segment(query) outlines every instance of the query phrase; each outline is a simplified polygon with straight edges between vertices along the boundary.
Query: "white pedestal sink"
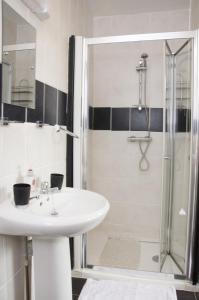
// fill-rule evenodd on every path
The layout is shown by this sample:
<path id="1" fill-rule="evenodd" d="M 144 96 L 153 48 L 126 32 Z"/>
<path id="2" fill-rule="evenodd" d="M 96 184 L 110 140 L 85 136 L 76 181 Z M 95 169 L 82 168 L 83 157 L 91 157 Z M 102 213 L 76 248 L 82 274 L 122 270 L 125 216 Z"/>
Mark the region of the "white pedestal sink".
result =
<path id="1" fill-rule="evenodd" d="M 72 300 L 71 275 L 70 258 L 69 241 L 69 237 L 82 234 L 94 228 L 103 221 L 109 209 L 109 203 L 105 198 L 98 194 L 88 191 L 65 188 L 61 192 L 51 195 L 48 202 L 46 194 L 39 199 L 32 200 L 28 206 L 19 208 L 9 201 L 3 202 L 0 206 L 0 234 L 16 235 L 23 236 L 32 236 L 33 240 L 33 248 L 34 300 Z"/>

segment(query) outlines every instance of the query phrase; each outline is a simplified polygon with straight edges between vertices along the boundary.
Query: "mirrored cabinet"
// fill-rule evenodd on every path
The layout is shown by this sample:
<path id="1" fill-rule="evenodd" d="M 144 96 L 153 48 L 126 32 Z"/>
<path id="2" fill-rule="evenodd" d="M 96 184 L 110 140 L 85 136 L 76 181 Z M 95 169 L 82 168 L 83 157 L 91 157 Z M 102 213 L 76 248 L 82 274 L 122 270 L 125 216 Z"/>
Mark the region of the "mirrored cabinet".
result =
<path id="1" fill-rule="evenodd" d="M 4 1 L 2 3 L 2 29 L 3 33 L 2 42 L 2 100 L 4 103 L 31 108 L 35 108 L 35 73 L 36 51 L 36 29 L 31 25 Z"/>

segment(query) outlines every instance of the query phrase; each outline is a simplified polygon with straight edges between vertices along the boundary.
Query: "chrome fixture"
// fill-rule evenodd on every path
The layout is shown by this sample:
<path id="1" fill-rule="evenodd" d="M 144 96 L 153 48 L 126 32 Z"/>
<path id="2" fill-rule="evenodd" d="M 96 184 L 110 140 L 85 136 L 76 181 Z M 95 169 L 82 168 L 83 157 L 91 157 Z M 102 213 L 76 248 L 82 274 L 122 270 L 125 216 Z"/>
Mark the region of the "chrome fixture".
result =
<path id="1" fill-rule="evenodd" d="M 66 134 L 74 138 L 79 139 L 79 136 L 70 131 L 63 127 L 57 124 L 55 125 L 54 125 L 56 132 L 64 131 Z M 47 126 L 49 124 L 45 124 L 40 121 L 36 121 L 36 127 L 39 128 L 43 128 L 43 126 Z"/>
<path id="2" fill-rule="evenodd" d="M 136 69 L 139 73 L 139 99 L 138 110 L 142 111 L 142 108 L 146 106 L 146 80 L 147 62 L 148 54 L 144 53 L 140 56 L 139 64 L 136 68 Z"/>
<path id="3" fill-rule="evenodd" d="M 36 121 L 36 127 L 39 128 L 43 128 L 43 127 L 45 124 L 44 123 L 40 121 Z"/>
<path id="4" fill-rule="evenodd" d="M 128 136 L 128 141 L 131 142 L 151 142 L 152 141 L 152 137 L 147 137 L 149 136 L 142 137 L 130 136 L 129 138 Z"/>
<path id="5" fill-rule="evenodd" d="M 132 136 L 128 137 L 128 141 L 131 142 L 138 142 L 141 154 L 141 158 L 139 163 L 139 167 L 140 171 L 146 171 L 150 168 L 150 163 L 147 158 L 146 155 L 151 142 L 152 142 L 152 137 L 150 136 L 150 132 L 151 114 L 150 107 L 147 107 L 146 93 L 147 73 L 148 66 L 147 65 L 147 61 L 148 55 L 147 53 L 143 53 L 140 58 L 139 63 L 139 64 L 136 68 L 136 70 L 139 74 L 139 101 L 138 106 L 134 106 L 135 110 L 136 108 L 141 113 L 144 108 L 147 126 L 147 136 L 141 137 Z M 142 147 L 145 145 L 145 148 Z"/>
<path id="6" fill-rule="evenodd" d="M 43 195 L 48 194 L 52 194 L 56 192 L 60 192 L 59 191 L 58 187 L 49 188 L 51 187 L 49 187 L 49 183 L 46 181 L 42 182 L 41 183 L 40 194 Z"/>
<path id="7" fill-rule="evenodd" d="M 78 136 L 72 132 L 64 128 L 57 124 L 55 126 L 56 132 L 65 131 L 68 135 L 78 139 L 80 137 Z"/>
<path id="8" fill-rule="evenodd" d="M 46 181 L 42 182 L 41 183 L 40 194 L 48 194 L 49 188 L 49 183 Z"/>
<path id="9" fill-rule="evenodd" d="M 8 126 L 10 123 L 11 122 L 7 119 L 9 118 L 1 117 L 0 120 L 0 125 L 3 126 Z"/>
<path id="10" fill-rule="evenodd" d="M 21 0 L 25 6 L 27 6 L 33 14 L 34 14 L 41 20 L 39 21 L 43 21 L 49 18 L 49 15 L 48 10 L 45 4 L 41 4 L 36 0 Z"/>
<path id="11" fill-rule="evenodd" d="M 46 181 L 42 182 L 41 185 L 40 194 L 45 195 L 47 196 L 46 201 L 50 201 L 52 205 L 50 213 L 50 215 L 55 216 L 59 215 L 58 214 L 57 210 L 55 208 L 53 196 L 54 193 L 58 193 L 59 191 L 58 187 L 51 188 L 49 187 L 49 183 Z M 40 205 L 40 206 L 44 204 L 43 203 L 41 200 Z M 51 194 L 51 199 L 50 197 Z"/>
<path id="12" fill-rule="evenodd" d="M 39 194 L 34 196 L 33 196 L 28 199 L 31 200 L 35 199 L 39 200 L 40 196 Z"/>
<path id="13" fill-rule="evenodd" d="M 12 121 L 7 118 L 7 117 L 0 117 L 0 126 L 7 126 L 11 124 L 14 124 L 23 123 L 25 122 L 17 121 Z"/>

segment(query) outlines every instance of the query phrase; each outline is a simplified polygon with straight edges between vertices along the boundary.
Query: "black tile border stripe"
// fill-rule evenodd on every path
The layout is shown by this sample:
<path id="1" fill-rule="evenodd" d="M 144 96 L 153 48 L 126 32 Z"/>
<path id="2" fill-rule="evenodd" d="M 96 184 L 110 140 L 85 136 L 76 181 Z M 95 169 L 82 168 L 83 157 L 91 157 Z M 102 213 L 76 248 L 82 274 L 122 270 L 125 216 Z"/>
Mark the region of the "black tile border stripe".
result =
<path id="1" fill-rule="evenodd" d="M 2 103 L 2 64 L 0 64 L 0 95 L 1 93 L 0 102 L 0 112 L 2 117 L 7 117 L 10 121 L 26 122 L 24 121 L 35 123 L 33 122 L 39 121 L 43 123 L 46 123 L 50 125 L 54 125 L 58 122 L 59 125 L 66 125 L 66 118 L 67 98 L 67 94 L 64 92 L 57 89 L 38 80 L 36 80 L 35 103 L 35 109 L 26 108 L 12 104 Z M 49 90 L 50 93 L 45 94 L 46 88 L 48 93 Z M 49 105 L 46 104 L 49 102 Z"/>
<path id="2" fill-rule="evenodd" d="M 145 112 L 144 108 L 140 113 L 137 108 L 127 107 L 95 107 L 89 106 L 89 129 L 98 130 L 126 131 L 147 131 L 147 125 Z M 151 132 L 163 132 L 163 108 L 151 108 Z"/>
<path id="3" fill-rule="evenodd" d="M 124 131 L 147 131 L 147 121 L 146 117 L 145 108 L 140 111 L 136 108 L 132 107 L 95 107 L 89 106 L 89 129 L 94 130 L 101 130 Z M 163 108 L 156 108 L 150 107 L 151 114 L 150 129 L 151 132 L 163 132 L 163 125 L 164 121 L 163 112 Z M 177 121 L 176 132 L 186 132 L 190 131 L 190 111 L 186 109 L 177 109 L 176 118 Z"/>
<path id="4" fill-rule="evenodd" d="M 111 108 L 109 107 L 95 107 L 93 110 L 93 129 L 96 130 L 110 130 L 111 128 Z"/>
<path id="5" fill-rule="evenodd" d="M 111 128 L 112 131 L 127 131 L 129 130 L 130 120 L 130 114 L 131 110 L 128 108 L 113 108 L 111 109 L 112 113 Z"/>

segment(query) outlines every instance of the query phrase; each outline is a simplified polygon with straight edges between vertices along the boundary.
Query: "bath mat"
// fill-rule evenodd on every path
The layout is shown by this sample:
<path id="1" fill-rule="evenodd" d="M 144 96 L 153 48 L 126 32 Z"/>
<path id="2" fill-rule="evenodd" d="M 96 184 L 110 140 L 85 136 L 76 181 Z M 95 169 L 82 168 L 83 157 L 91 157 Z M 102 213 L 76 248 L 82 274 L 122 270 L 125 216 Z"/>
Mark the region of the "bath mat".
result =
<path id="1" fill-rule="evenodd" d="M 104 248 L 100 258 L 100 265 L 102 266 L 120 268 L 135 269 L 138 267 L 140 258 L 140 243 L 132 239 L 123 239 L 109 238 Z"/>
<path id="2" fill-rule="evenodd" d="M 165 285 L 154 284 L 132 283 L 120 281 L 105 280 L 95 281 L 97 280 L 88 279 L 80 295 L 79 300 L 177 300 L 176 292 L 174 287 Z"/>

